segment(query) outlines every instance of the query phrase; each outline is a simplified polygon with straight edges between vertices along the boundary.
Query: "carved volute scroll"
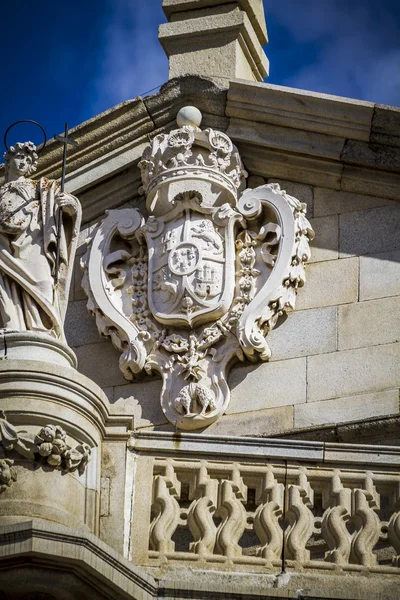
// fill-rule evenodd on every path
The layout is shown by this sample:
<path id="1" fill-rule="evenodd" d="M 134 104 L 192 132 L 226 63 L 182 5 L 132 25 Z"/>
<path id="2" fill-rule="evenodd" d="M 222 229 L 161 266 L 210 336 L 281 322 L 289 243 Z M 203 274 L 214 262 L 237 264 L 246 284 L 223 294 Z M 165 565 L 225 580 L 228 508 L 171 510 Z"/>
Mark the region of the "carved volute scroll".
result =
<path id="1" fill-rule="evenodd" d="M 214 549 L 217 531 L 217 528 L 213 520 L 213 515 L 216 509 L 218 498 L 218 481 L 209 477 L 206 466 L 203 464 L 200 468 L 189 497 L 195 499 L 189 508 L 187 521 L 189 529 L 194 539 L 190 546 L 190 550 L 200 555 L 205 555 L 212 554 Z"/>
<path id="2" fill-rule="evenodd" d="M 150 527 L 149 546 L 150 550 L 158 551 L 163 553 L 168 552 L 173 552 L 175 545 L 171 538 L 175 531 L 178 525 L 180 516 L 180 509 L 177 499 L 180 494 L 180 483 L 176 477 L 172 467 L 168 464 L 165 475 L 157 475 L 154 481 L 152 510 L 156 515 Z"/>
<path id="3" fill-rule="evenodd" d="M 298 562 L 303 563 L 309 560 L 310 553 L 306 546 L 313 532 L 314 524 L 314 518 L 311 509 L 313 505 L 313 491 L 308 481 L 305 469 L 302 469 L 298 477 L 298 484 L 290 484 L 288 487 L 288 509 L 286 515 L 289 522 L 289 527 L 285 532 L 285 544 L 286 548 L 285 553 L 286 558 Z"/>
<path id="4" fill-rule="evenodd" d="M 236 359 L 268 360 L 271 354 L 265 338 L 282 314 L 294 308 L 297 289 L 305 283 L 304 264 L 310 257 L 309 242 L 314 234 L 305 216 L 306 205 L 288 195 L 276 183 L 244 191 L 246 175 L 238 151 L 226 134 L 210 129 L 201 130 L 197 110 L 188 122 L 187 111 L 177 116 L 181 127 L 167 134 L 158 134 L 144 152 L 140 166 L 149 217 L 146 222 L 134 208 L 110 211 L 93 235 L 90 248 L 82 263 L 85 272 L 83 286 L 89 299 L 88 309 L 95 316 L 99 332 L 109 337 L 122 354 L 119 366 L 128 380 L 142 370 L 159 372 L 163 379 L 161 406 L 167 418 L 178 428 L 189 430 L 202 428 L 216 420 L 225 412 L 231 397 L 226 378 L 230 367 Z"/>
<path id="5" fill-rule="evenodd" d="M 271 469 L 269 469 L 266 474 L 261 498 L 261 502 L 256 511 L 254 519 L 254 530 L 258 537 L 262 545 L 257 551 L 257 555 L 266 559 L 271 563 L 281 558 L 283 539 L 283 531 L 280 525 L 279 520 L 283 513 L 284 491 L 284 485 L 277 482 Z"/>
<path id="6" fill-rule="evenodd" d="M 379 539 L 381 531 L 379 515 L 377 513 L 379 510 L 379 497 L 373 484 L 373 480 L 370 474 L 367 473 L 364 489 L 354 489 L 354 519 L 357 529 L 352 538 L 350 557 L 350 562 L 366 566 L 374 566 L 377 562 L 376 555 L 372 552 Z"/>
<path id="7" fill-rule="evenodd" d="M 329 550 L 325 556 L 325 560 L 338 564 L 347 564 L 350 556 L 351 542 L 352 537 L 347 528 L 346 524 L 350 518 L 352 507 L 352 490 L 348 488 L 343 487 L 340 477 L 340 472 L 336 471 L 333 476 L 329 487 L 325 491 L 324 498 L 327 508 L 323 515 L 322 524 L 322 534 L 327 543 Z"/>

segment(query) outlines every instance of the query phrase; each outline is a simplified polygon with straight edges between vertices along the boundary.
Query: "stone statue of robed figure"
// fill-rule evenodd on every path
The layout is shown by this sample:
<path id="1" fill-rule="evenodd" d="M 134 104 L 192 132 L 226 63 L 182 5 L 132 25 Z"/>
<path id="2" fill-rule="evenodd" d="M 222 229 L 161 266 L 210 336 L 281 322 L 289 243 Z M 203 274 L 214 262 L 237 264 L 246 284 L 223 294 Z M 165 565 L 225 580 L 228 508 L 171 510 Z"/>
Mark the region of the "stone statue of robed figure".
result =
<path id="1" fill-rule="evenodd" d="M 81 219 L 81 208 L 79 202 L 74 196 L 62 192 L 57 181 L 43 178 L 36 180 L 30 178 L 37 169 L 38 157 L 35 146 L 31 141 L 12 145 L 5 154 L 5 183 L 0 190 L 0 326 L 5 331 L 27 331 L 44 333 L 64 341 L 63 326 L 67 305 L 73 265 Z M 59 244 L 59 261 L 58 270 L 56 264 L 57 244 Z M 57 232 L 57 226 L 60 216 L 63 223 Z"/>

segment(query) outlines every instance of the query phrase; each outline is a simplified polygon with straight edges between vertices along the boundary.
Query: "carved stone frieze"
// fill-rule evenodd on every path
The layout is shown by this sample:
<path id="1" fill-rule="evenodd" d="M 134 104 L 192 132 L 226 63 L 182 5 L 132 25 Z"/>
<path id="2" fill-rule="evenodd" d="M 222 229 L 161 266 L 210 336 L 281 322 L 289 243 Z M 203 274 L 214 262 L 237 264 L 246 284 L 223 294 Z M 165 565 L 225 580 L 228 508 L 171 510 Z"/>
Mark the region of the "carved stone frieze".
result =
<path id="1" fill-rule="evenodd" d="M 306 206 L 280 189 L 278 184 L 264 185 L 254 190 L 244 190 L 246 174 L 237 149 L 226 134 L 210 129 L 200 130 L 199 110 L 182 111 L 177 117 L 181 127 L 167 134 L 158 134 L 146 149 L 139 164 L 149 217 L 146 222 L 137 209 L 110 210 L 91 238 L 89 249 L 82 261 L 84 271 L 83 286 L 89 299 L 87 308 L 95 316 L 100 333 L 109 337 L 121 352 L 120 367 L 126 378 L 131 379 L 142 370 L 149 372 L 158 371 L 163 379 L 161 404 L 166 417 L 180 429 L 201 429 L 219 418 L 227 408 L 230 396 L 227 380 L 228 370 L 235 359 L 269 360 L 271 353 L 265 338 L 282 314 L 294 308 L 297 291 L 305 282 L 304 264 L 310 257 L 309 241 L 313 236 L 313 231 L 305 216 Z"/>
<path id="2" fill-rule="evenodd" d="M 81 474 L 85 471 L 86 466 L 90 459 L 91 449 L 86 443 L 78 444 L 74 449 L 66 443 L 67 434 L 60 426 L 50 424 L 42 427 L 36 435 L 23 430 L 17 431 L 14 426 L 9 423 L 4 412 L 0 410 L 0 492 L 11 485 L 17 478 L 13 457 L 9 459 L 8 455 L 12 450 L 27 459 L 42 461 L 55 468 L 59 468 L 64 472 L 72 472 L 77 470 Z"/>

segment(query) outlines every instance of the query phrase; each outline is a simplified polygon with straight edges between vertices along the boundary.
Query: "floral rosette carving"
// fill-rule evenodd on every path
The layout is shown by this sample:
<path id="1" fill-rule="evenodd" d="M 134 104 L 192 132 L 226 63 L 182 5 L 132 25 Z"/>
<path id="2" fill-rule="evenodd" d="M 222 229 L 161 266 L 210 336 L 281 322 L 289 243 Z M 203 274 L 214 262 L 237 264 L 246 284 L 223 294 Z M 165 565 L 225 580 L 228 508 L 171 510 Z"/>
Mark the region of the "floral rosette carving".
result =
<path id="1" fill-rule="evenodd" d="M 49 424 L 41 428 L 38 434 L 29 433 L 23 430 L 17 431 L 13 425 L 9 423 L 4 412 L 0 410 L 0 492 L 9 487 L 18 478 L 14 465 L 15 459 L 7 455 L 13 450 L 26 459 L 30 459 L 37 462 L 43 461 L 51 467 L 67 472 L 78 471 L 81 475 L 85 470 L 86 466 L 90 459 L 91 451 L 90 447 L 85 443 L 79 444 L 74 448 L 68 445 L 66 441 L 67 433 L 58 425 Z"/>

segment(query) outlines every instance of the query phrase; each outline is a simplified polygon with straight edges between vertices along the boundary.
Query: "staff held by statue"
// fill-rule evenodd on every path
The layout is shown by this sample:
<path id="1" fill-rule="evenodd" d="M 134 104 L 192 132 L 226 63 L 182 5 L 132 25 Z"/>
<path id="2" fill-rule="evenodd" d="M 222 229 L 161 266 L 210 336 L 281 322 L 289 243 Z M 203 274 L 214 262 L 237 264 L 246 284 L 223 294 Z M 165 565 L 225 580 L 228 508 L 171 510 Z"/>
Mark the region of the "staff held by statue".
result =
<path id="1" fill-rule="evenodd" d="M 76 146 L 78 143 L 68 137 L 68 123 L 65 123 L 64 137 L 56 134 L 54 137 L 58 141 L 63 144 L 63 151 L 62 172 L 60 185 L 61 189 L 61 193 L 64 193 L 65 181 L 67 158 L 67 145 Z M 56 244 L 56 257 L 54 271 L 54 284 L 56 285 L 58 281 L 59 270 L 60 262 L 60 245 L 62 226 L 62 212 L 63 211 L 59 210 L 57 225 Z"/>

